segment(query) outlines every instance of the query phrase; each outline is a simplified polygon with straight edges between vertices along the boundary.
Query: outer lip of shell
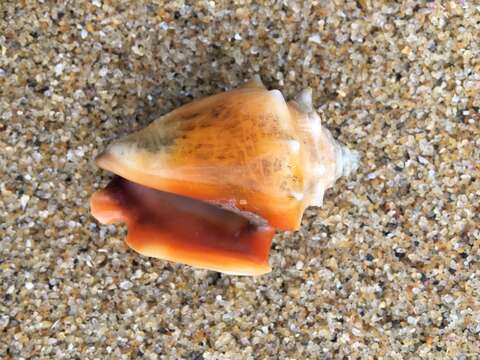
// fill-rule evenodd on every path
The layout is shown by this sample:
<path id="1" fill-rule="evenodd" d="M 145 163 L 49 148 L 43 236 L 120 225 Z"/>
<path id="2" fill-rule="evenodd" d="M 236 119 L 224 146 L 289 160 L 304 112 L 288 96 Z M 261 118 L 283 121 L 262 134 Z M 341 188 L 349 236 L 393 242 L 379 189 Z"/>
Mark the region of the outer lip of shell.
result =
<path id="1" fill-rule="evenodd" d="M 94 217 L 102 223 L 126 222 L 128 229 L 127 244 L 136 251 L 144 255 L 235 275 L 259 275 L 269 272 L 268 257 L 274 230 L 271 226 L 251 220 L 237 214 L 200 201 L 144 187 L 116 176 L 107 187 L 93 194 L 91 200 L 91 210 Z"/>

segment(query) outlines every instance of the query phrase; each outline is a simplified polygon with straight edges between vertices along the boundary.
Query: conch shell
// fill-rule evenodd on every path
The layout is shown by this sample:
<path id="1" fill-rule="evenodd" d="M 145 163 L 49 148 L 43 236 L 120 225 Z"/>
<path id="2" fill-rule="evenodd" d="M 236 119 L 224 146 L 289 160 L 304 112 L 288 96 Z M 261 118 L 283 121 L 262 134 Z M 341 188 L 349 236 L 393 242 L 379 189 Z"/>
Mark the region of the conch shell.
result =
<path id="1" fill-rule="evenodd" d="M 129 246 L 141 254 L 231 274 L 257 275 L 269 272 L 268 255 L 275 229 L 286 230 L 298 230 L 305 207 L 322 205 L 324 193 L 341 176 L 346 176 L 358 167 L 359 155 L 336 142 L 328 130 L 321 126 L 321 119 L 312 106 L 312 89 L 303 90 L 294 100 L 287 103 L 279 90 L 266 90 L 258 77 L 236 89 L 191 102 L 161 117 L 145 128 L 111 144 L 96 160 L 98 166 L 115 174 L 115 178 L 106 188 L 95 193 L 91 199 L 92 215 L 103 223 L 126 221 L 129 231 L 126 241 Z"/>

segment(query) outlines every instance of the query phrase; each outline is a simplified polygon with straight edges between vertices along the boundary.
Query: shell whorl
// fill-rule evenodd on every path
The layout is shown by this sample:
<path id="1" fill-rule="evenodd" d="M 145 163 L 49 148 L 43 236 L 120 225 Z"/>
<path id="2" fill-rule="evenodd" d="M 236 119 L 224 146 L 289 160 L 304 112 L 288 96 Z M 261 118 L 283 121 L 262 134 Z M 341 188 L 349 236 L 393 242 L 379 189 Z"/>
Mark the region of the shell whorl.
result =
<path id="1" fill-rule="evenodd" d="M 359 167 L 360 163 L 360 156 L 359 152 L 350 149 L 334 139 L 329 130 L 323 127 L 322 130 L 325 134 L 328 140 L 333 148 L 335 155 L 335 174 L 334 181 L 343 176 L 345 177 L 356 171 Z"/>
<path id="2" fill-rule="evenodd" d="M 310 140 L 306 141 L 311 144 L 310 148 L 309 163 L 310 184 L 307 183 L 307 188 L 311 190 L 309 205 L 316 206 L 322 206 L 325 191 L 332 186 L 338 178 L 349 175 L 353 172 L 358 169 L 360 162 L 360 154 L 356 151 L 352 150 L 335 140 L 329 130 L 323 126 L 321 116 L 313 107 L 312 90 L 310 87 L 300 92 L 293 100 L 293 106 L 301 113 L 294 115 L 302 135 Z"/>
<path id="3" fill-rule="evenodd" d="M 335 141 L 336 149 L 336 179 L 343 176 L 345 177 L 356 171 L 359 167 L 360 161 L 360 156 L 359 152 L 352 150 L 345 146 Z"/>

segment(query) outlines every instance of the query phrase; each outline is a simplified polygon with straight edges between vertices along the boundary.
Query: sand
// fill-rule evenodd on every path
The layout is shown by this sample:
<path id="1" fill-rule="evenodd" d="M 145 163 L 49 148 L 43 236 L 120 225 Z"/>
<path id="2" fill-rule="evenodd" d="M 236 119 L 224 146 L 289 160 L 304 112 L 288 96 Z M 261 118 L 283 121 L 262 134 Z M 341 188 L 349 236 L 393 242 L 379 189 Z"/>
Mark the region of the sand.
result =
<path id="1" fill-rule="evenodd" d="M 361 1 L 266 2 L 259 6 L 247 1 L 224 2 L 80 1 L 11 1 L 0 2 L 0 335 L 0 358 L 7 359 L 362 359 L 476 359 L 480 354 L 480 9 L 476 1 L 387 2 Z M 362 166 L 356 174 L 338 182 L 326 194 L 323 208 L 308 208 L 299 231 L 277 234 L 271 252 L 272 273 L 257 278 L 229 276 L 140 256 L 124 245 L 125 226 L 102 226 L 89 213 L 89 195 L 106 184 L 112 175 L 95 167 L 92 160 L 113 139 L 145 126 L 157 117 L 193 99 L 235 87 L 258 73 L 268 87 L 281 90 L 288 99 L 309 85 L 314 91 L 314 106 L 325 114 L 324 125 L 343 143 L 362 154 Z"/>

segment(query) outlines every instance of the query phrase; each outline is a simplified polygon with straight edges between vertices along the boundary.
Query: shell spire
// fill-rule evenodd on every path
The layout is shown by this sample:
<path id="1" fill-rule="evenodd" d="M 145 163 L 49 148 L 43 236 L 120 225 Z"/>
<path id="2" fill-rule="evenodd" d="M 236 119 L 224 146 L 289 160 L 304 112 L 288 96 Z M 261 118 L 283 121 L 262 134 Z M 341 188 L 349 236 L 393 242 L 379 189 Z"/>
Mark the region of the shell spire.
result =
<path id="1" fill-rule="evenodd" d="M 359 152 L 352 150 L 345 146 L 335 141 L 336 143 L 336 177 L 337 179 L 341 177 L 347 177 L 358 169 L 360 164 L 360 156 Z"/>

